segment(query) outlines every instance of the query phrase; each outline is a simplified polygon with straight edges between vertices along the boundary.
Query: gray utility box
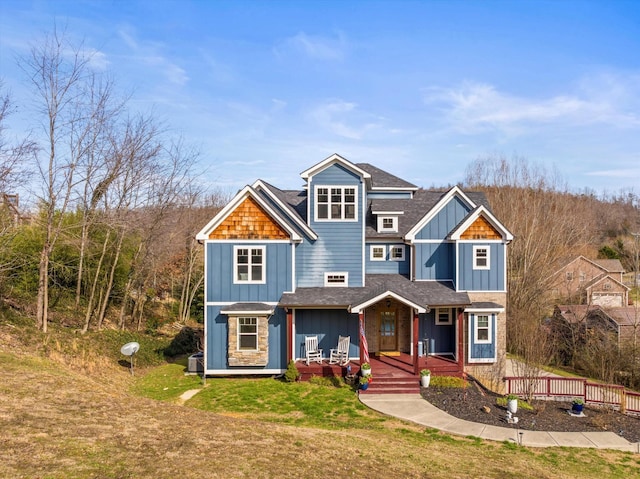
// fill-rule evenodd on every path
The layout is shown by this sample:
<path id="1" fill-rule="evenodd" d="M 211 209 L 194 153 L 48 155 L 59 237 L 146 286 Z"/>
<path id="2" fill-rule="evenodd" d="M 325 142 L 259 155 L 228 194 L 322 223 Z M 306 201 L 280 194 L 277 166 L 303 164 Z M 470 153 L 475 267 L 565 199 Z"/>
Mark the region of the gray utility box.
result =
<path id="1" fill-rule="evenodd" d="M 199 352 L 188 357 L 188 373 L 204 373 L 204 357 L 203 352 Z"/>

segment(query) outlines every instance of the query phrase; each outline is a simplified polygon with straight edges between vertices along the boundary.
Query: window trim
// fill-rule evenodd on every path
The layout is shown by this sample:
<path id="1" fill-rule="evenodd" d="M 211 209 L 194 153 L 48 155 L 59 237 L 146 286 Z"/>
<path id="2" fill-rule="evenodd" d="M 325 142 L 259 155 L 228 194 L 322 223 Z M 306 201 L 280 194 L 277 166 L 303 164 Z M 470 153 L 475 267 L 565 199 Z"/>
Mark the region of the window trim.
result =
<path id="1" fill-rule="evenodd" d="M 436 308 L 435 325 L 438 326 L 443 326 L 452 325 L 453 323 L 452 316 L 452 312 L 451 308 Z M 445 321 L 440 321 L 440 314 L 442 313 L 446 313 L 447 315 L 447 320 Z"/>
<path id="2" fill-rule="evenodd" d="M 359 189 L 357 185 L 316 185 L 314 188 L 314 220 L 317 222 L 358 222 L 358 199 Z M 341 218 L 331 218 L 331 207 L 334 203 L 331 201 L 332 193 L 332 189 L 341 189 Z M 320 203 L 318 199 L 320 189 L 327 189 L 327 217 L 322 219 L 319 215 L 319 207 Z M 345 203 L 345 189 L 353 189 L 354 203 Z M 345 206 L 347 205 L 353 205 L 354 211 L 354 218 L 345 218 Z"/>
<path id="3" fill-rule="evenodd" d="M 494 314 L 489 313 L 485 314 L 474 314 L 474 334 L 473 338 L 474 340 L 474 344 L 492 344 L 492 329 Z M 479 339 L 478 334 L 480 329 L 484 330 L 485 328 L 487 331 L 487 339 Z M 479 317 L 487 317 L 487 326 L 480 328 L 479 323 Z"/>
<path id="4" fill-rule="evenodd" d="M 491 250 L 489 245 L 473 245 L 473 270 L 489 270 L 490 268 Z M 486 260 L 486 265 L 478 265 L 478 252 L 482 250 L 486 251 L 486 255 L 484 259 Z"/>
<path id="5" fill-rule="evenodd" d="M 233 254 L 233 284 L 266 284 L 266 246 L 262 245 L 258 246 L 254 245 L 234 245 Z M 245 249 L 249 250 L 249 262 L 247 263 L 248 271 L 247 275 L 248 279 L 244 280 L 240 279 L 238 271 L 239 264 L 238 263 L 238 250 Z M 262 262 L 261 264 L 262 268 L 262 280 L 253 280 L 252 267 L 253 266 L 251 261 L 252 255 L 252 250 L 261 250 Z"/>
<path id="6" fill-rule="evenodd" d="M 324 272 L 324 287 L 348 287 L 348 272 Z M 344 280 L 341 282 L 330 282 L 330 277 L 343 277 Z"/>
<path id="7" fill-rule="evenodd" d="M 236 351 L 259 351 L 259 321 L 258 317 L 254 316 L 239 316 L 236 318 L 237 324 L 237 342 Z M 246 325 L 241 325 L 241 320 L 253 320 L 255 324 L 255 332 L 249 333 L 243 333 L 241 327 Z M 255 337 L 255 348 L 241 348 L 241 337 L 249 337 L 251 336 Z M 251 324 L 248 326 L 252 326 Z"/>
<path id="8" fill-rule="evenodd" d="M 392 261 L 404 261 L 405 259 L 405 249 L 406 251 L 405 245 L 391 245 L 390 247 L 389 256 L 389 260 Z M 401 255 L 400 257 L 396 257 L 392 254 L 394 250 L 400 250 L 402 254 Z"/>
<path id="9" fill-rule="evenodd" d="M 374 245 L 370 245 L 370 260 L 373 261 L 386 261 L 387 255 L 386 245 L 378 245 L 372 244 Z M 378 258 L 374 256 L 374 250 L 376 249 L 378 248 L 382 249 L 382 257 Z"/>

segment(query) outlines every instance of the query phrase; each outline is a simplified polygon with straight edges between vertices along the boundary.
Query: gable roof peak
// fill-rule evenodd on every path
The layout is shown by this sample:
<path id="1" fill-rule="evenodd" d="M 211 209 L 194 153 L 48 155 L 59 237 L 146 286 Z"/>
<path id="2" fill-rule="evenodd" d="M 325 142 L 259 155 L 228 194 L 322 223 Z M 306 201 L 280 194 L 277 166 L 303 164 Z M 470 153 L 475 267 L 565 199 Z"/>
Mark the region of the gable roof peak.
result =
<path id="1" fill-rule="evenodd" d="M 371 178 L 370 174 L 353 163 L 336 153 L 334 153 L 320 162 L 304 171 L 299 174 L 303 179 L 307 179 L 312 176 L 330 166 L 337 163 L 359 175 L 363 179 L 367 180 Z"/>

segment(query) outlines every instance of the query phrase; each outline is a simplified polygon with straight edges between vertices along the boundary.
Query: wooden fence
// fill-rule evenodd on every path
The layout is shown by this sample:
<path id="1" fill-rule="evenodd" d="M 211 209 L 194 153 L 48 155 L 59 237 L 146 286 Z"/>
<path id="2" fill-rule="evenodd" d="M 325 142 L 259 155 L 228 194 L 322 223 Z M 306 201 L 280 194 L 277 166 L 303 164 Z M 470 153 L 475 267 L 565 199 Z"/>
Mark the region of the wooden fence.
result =
<path id="1" fill-rule="evenodd" d="M 627 413 L 640 414 L 640 393 L 627 390 L 622 386 L 617 385 L 592 383 L 583 378 L 545 377 L 530 378 L 522 377 L 505 377 L 507 393 L 523 396 L 528 396 L 530 391 L 532 397 L 539 399 L 571 400 L 577 398 L 582 398 L 586 405 L 590 403 L 605 406 L 610 406 Z"/>

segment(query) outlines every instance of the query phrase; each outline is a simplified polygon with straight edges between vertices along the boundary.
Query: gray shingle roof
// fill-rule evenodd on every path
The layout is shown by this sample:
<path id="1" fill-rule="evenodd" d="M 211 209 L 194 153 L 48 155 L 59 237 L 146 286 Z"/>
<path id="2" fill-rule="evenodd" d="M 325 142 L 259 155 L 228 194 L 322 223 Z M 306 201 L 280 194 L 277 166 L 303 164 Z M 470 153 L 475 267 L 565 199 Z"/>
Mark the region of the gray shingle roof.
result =
<path id="1" fill-rule="evenodd" d="M 366 287 L 348 288 L 330 287 L 298 288 L 295 293 L 284 293 L 280 300 L 280 307 L 321 307 L 346 308 L 364 303 L 388 291 L 406 299 L 411 302 L 425 307 L 446 306 L 467 306 L 472 304 L 466 292 L 456 292 L 450 281 L 443 282 L 429 281 L 413 282 L 401 275 L 366 275 Z"/>
<path id="2" fill-rule="evenodd" d="M 398 177 L 367 163 L 357 163 L 356 166 L 365 171 L 371 175 L 371 184 L 373 188 L 400 188 L 407 189 L 405 188 L 417 189 L 418 187 Z"/>

